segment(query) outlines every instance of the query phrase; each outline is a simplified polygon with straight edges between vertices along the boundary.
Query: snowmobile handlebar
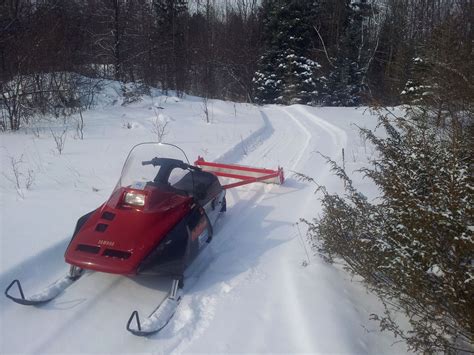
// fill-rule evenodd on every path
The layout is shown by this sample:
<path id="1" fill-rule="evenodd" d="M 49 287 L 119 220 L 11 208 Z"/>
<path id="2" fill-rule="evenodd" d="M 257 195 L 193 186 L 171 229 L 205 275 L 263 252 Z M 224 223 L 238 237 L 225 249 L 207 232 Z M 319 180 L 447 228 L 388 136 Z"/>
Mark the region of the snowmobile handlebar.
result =
<path id="1" fill-rule="evenodd" d="M 148 165 L 152 165 L 154 166 L 158 165 L 158 162 L 155 160 L 159 159 L 157 158 L 156 157 L 151 160 L 147 161 L 142 161 L 142 166 Z"/>
<path id="2" fill-rule="evenodd" d="M 202 168 L 198 167 L 188 164 L 176 159 L 154 157 L 152 160 L 146 161 L 142 161 L 143 166 L 147 165 L 160 166 L 171 166 L 178 167 L 185 170 L 189 169 L 190 170 L 200 171 L 201 169 Z"/>

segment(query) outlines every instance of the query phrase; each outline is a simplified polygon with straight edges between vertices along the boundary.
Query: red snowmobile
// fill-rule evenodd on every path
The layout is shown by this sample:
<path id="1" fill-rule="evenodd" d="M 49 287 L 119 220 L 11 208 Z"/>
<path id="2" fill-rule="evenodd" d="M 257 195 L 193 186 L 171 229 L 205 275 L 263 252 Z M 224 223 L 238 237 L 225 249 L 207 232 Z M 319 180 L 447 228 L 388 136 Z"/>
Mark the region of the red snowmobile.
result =
<path id="1" fill-rule="evenodd" d="M 259 181 L 283 183 L 283 169 L 273 170 L 207 162 L 201 157 L 191 166 L 186 155 L 178 146 L 162 143 L 141 143 L 132 148 L 126 160 L 119 180 L 109 199 L 97 209 L 81 217 L 78 221 L 65 255 L 65 261 L 71 265 L 69 273 L 41 292 L 25 298 L 20 282 L 16 279 L 5 289 L 5 295 L 15 302 L 25 305 L 37 305 L 52 300 L 81 276 L 85 269 L 125 275 L 150 274 L 172 277 L 173 281 L 169 295 L 151 316 L 141 322 L 137 311 L 133 312 L 127 323 L 127 330 L 137 335 L 146 335 L 159 331 L 168 323 L 180 301 L 184 272 L 203 248 L 213 238 L 213 227 L 220 214 L 226 211 L 225 189 Z M 239 181 L 222 186 L 217 176 L 235 179 Z M 13 296 L 9 291 L 17 284 L 19 296 Z"/>

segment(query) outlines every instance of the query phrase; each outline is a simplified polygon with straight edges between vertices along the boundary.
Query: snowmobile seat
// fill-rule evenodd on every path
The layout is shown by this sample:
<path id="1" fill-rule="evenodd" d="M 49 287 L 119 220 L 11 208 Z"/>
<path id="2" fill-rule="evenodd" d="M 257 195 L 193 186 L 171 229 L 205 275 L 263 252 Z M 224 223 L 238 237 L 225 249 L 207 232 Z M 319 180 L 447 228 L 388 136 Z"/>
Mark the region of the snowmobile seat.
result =
<path id="1" fill-rule="evenodd" d="M 173 185 L 173 187 L 179 190 L 184 190 L 189 194 L 193 196 L 198 200 L 199 204 L 203 205 L 216 195 L 221 188 L 218 178 L 213 174 L 208 172 L 200 171 L 194 171 L 186 174 L 186 175 Z"/>

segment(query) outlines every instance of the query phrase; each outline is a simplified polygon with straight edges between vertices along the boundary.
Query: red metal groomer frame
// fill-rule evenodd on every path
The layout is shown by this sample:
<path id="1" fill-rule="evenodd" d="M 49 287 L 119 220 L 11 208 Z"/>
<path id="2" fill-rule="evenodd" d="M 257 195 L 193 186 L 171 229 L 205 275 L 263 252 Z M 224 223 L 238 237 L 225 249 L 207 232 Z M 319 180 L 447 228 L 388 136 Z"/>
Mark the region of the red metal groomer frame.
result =
<path id="1" fill-rule="evenodd" d="M 224 189 L 229 189 L 235 187 L 257 182 L 283 184 L 284 180 L 284 173 L 283 168 L 279 167 L 275 170 L 245 166 L 233 164 L 225 164 L 205 161 L 203 157 L 199 156 L 194 165 L 202 168 L 202 170 L 211 172 L 217 176 L 225 177 L 240 180 L 242 180 L 237 182 L 228 184 L 223 186 Z"/>

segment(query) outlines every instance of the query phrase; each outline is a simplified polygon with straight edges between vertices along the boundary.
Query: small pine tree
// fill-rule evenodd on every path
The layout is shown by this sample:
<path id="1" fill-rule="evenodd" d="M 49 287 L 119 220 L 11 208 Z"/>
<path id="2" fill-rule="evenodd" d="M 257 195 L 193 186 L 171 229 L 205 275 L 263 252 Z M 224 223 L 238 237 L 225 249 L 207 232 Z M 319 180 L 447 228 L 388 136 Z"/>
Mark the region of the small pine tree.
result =
<path id="1" fill-rule="evenodd" d="M 429 66 L 426 61 L 419 57 L 417 57 L 412 59 L 412 77 L 406 82 L 404 90 L 401 93 L 401 97 L 403 102 L 414 105 L 423 104 L 424 102 L 423 98 L 427 96 L 432 94 L 431 89 L 433 88 L 427 84 L 427 75 L 429 71 Z"/>

